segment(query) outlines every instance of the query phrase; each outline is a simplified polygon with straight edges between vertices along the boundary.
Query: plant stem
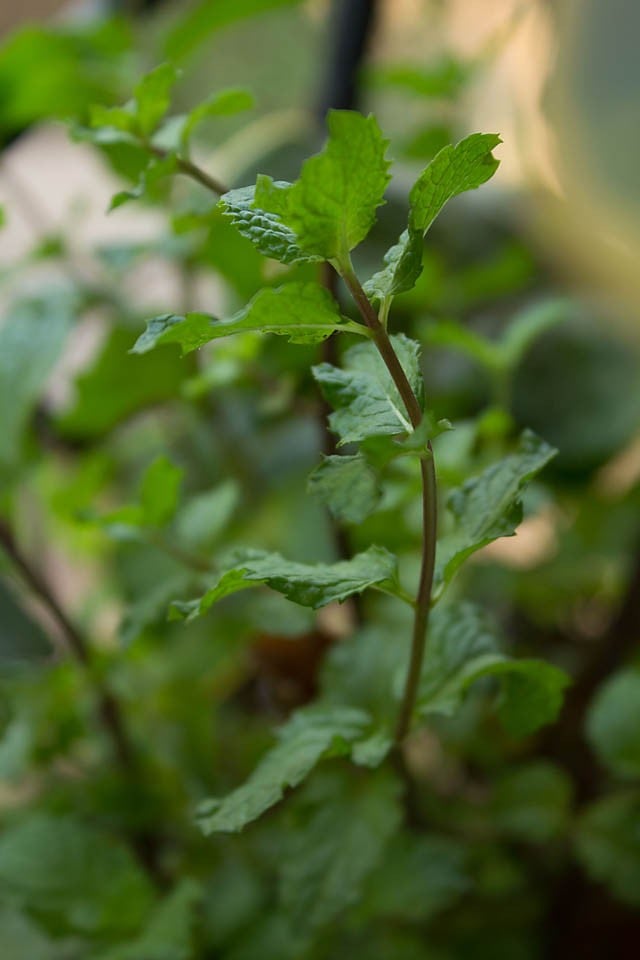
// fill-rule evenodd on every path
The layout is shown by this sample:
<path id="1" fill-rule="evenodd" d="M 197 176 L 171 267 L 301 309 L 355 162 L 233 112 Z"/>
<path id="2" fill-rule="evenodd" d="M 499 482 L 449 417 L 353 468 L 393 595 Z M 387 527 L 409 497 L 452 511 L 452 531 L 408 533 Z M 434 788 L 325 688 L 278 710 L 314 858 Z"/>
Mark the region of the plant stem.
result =
<path id="1" fill-rule="evenodd" d="M 176 161 L 179 172 L 189 177 L 217 195 L 220 196 L 228 192 L 229 188 L 190 160 L 177 154 Z M 168 156 L 168 152 L 162 148 L 146 143 L 145 146 L 156 156 L 162 159 Z"/>
<path id="2" fill-rule="evenodd" d="M 395 733 L 396 743 L 400 743 L 408 732 L 417 696 L 425 649 L 435 562 L 437 527 L 437 489 L 433 450 L 429 442 L 427 452 L 420 460 L 422 493 L 422 554 L 420 575 L 416 601 L 410 661 Z M 420 404 L 409 382 L 386 331 L 364 291 L 352 267 L 350 263 L 341 269 L 343 278 L 367 327 L 371 330 L 372 338 L 397 388 L 414 429 L 420 425 L 423 415 Z"/>
<path id="3" fill-rule="evenodd" d="M 21 551 L 8 524 L 0 519 L 0 544 L 27 585 L 53 618 L 65 639 L 68 649 L 84 670 L 93 688 L 97 702 L 97 710 L 99 721 L 112 745 L 114 755 L 125 778 L 135 785 L 138 781 L 138 772 L 135 751 L 126 730 L 119 701 L 93 670 L 89 643 L 69 618 L 41 574 L 31 564 Z M 133 850 L 141 864 L 160 885 L 163 881 L 158 862 L 159 843 L 155 836 L 145 833 L 138 833 L 130 837 Z"/>

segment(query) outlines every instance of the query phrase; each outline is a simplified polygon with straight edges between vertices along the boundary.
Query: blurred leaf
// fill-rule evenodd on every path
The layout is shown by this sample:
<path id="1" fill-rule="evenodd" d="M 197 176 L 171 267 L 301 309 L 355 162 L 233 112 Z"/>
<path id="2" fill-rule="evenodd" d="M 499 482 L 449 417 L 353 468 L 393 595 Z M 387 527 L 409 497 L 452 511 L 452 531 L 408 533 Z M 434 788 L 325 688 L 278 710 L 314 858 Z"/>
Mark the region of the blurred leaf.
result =
<path id="1" fill-rule="evenodd" d="M 177 161 L 175 155 L 170 155 L 160 158 L 152 158 L 144 169 L 139 174 L 137 182 L 133 188 L 116 193 L 111 199 L 109 210 L 113 211 L 131 200 L 147 198 L 151 195 L 156 185 L 177 170 Z"/>
<path id="2" fill-rule="evenodd" d="M 166 38 L 166 53 L 171 58 L 181 58 L 187 56 L 198 46 L 209 38 L 212 33 L 239 20 L 258 15 L 269 10 L 296 5 L 301 0 L 216 0 L 215 4 L 207 0 L 200 0 L 192 9 L 173 26 Z"/>
<path id="3" fill-rule="evenodd" d="M 121 328 L 115 328 L 111 332 L 92 366 L 76 379 L 76 396 L 73 405 L 58 421 L 58 427 L 66 435 L 81 438 L 98 437 L 116 426 L 120 421 L 142 409 L 174 397 L 179 393 L 181 383 L 187 371 L 180 359 L 169 351 L 159 351 L 148 356 L 136 357 L 126 355 L 132 341 L 130 332 Z"/>
<path id="4" fill-rule="evenodd" d="M 279 555 L 255 550 L 249 551 L 230 568 L 220 574 L 216 583 L 200 599 L 186 602 L 174 601 L 172 609 L 177 617 L 184 616 L 192 619 L 203 614 L 217 601 L 232 593 L 263 583 L 296 603 L 316 609 L 333 602 L 339 602 L 372 586 L 383 585 L 393 591 L 396 583 L 396 558 L 384 548 L 373 546 L 364 552 L 357 554 L 350 559 L 332 564 L 304 564 L 286 560 Z"/>
<path id="5" fill-rule="evenodd" d="M 640 426 L 640 355 L 635 344 L 607 331 L 604 324 L 597 327 L 575 319 L 548 331 L 535 342 L 519 366 L 513 387 L 513 412 L 518 422 L 529 426 L 559 450 L 555 470 L 571 473 L 582 473 L 594 470 L 630 442 Z"/>
<path id="6" fill-rule="evenodd" d="M 82 948 L 79 944 L 77 949 L 70 948 L 69 941 L 48 938 L 31 919 L 14 908 L 9 903 L 0 907 L 0 928 L 2 932 L 2 952 L 3 960 L 49 960 L 74 960 L 80 957 Z"/>
<path id="7" fill-rule="evenodd" d="M 454 529 L 443 536 L 438 543 L 435 579 L 435 588 L 440 591 L 452 578 L 465 559 L 480 548 L 501 537 L 513 535 L 522 518 L 521 493 L 530 480 L 538 474 L 556 454 L 553 448 L 529 431 L 524 431 L 516 452 L 491 465 L 476 477 L 470 479 L 451 493 L 447 505 L 454 519 Z"/>
<path id="8" fill-rule="evenodd" d="M 142 510 L 143 523 L 154 526 L 162 526 L 169 522 L 175 514 L 178 503 L 183 471 L 162 455 L 156 459 L 146 470 L 142 480 L 140 492 L 140 503 Z"/>
<path id="9" fill-rule="evenodd" d="M 398 785 L 387 771 L 368 775 L 366 783 L 349 780 L 340 772 L 312 781 L 295 803 L 300 817 L 299 824 L 292 823 L 287 832 L 280 876 L 281 901 L 293 928 L 302 941 L 315 930 L 333 922 L 346 908 L 359 900 L 364 882 L 381 860 L 387 843 L 400 824 L 401 814 L 398 802 Z"/>
<path id="10" fill-rule="evenodd" d="M 577 855 L 587 871 L 594 879 L 606 885 L 617 898 L 634 905 L 640 905 L 640 832 L 637 827 L 640 820 L 640 798 L 637 793 L 622 793 L 605 797 L 589 807 L 579 820 L 576 838 Z"/>
<path id="11" fill-rule="evenodd" d="M 203 121 L 216 116 L 228 116 L 252 109 L 255 102 L 251 93 L 243 88 L 228 88 L 215 93 L 192 109 L 180 122 L 180 146 L 183 151 L 188 151 L 190 140 L 195 130 Z"/>
<path id="12" fill-rule="evenodd" d="M 536 844 L 548 842 L 559 836 L 570 822 L 572 785 L 566 774 L 558 768 L 544 761 L 536 761 L 512 770 L 507 770 L 497 780 L 490 807 L 491 823 L 510 836 Z"/>
<path id="13" fill-rule="evenodd" d="M 245 308 L 226 320 L 219 320 L 209 314 L 189 313 L 183 317 L 169 314 L 153 318 L 132 349 L 133 353 L 144 354 L 158 345 L 169 343 L 180 343 L 183 355 L 199 348 L 213 339 L 250 331 L 284 335 L 293 343 L 314 343 L 325 339 L 335 330 L 355 331 L 357 326 L 341 318 L 329 293 L 317 283 L 290 283 L 281 287 L 262 289 Z"/>
<path id="14" fill-rule="evenodd" d="M 25 661 L 40 660 L 47 656 L 51 651 L 50 641 L 40 625 L 25 613 L 15 599 L 12 593 L 0 582 L 0 668 L 4 668 L 8 664 L 19 663 Z"/>
<path id="15" fill-rule="evenodd" d="M 14 133 L 36 122 L 53 118 L 65 120 L 82 114 L 93 101 L 112 98 L 118 91 L 124 66 L 129 53 L 131 39 L 129 27 L 123 20 L 113 19 L 85 25 L 77 29 L 57 25 L 52 28 L 30 25 L 17 30 L 5 40 L 0 51 L 0 125 L 5 132 Z"/>
<path id="16" fill-rule="evenodd" d="M 208 550 L 214 545 L 230 520 L 238 504 L 239 492 L 237 485 L 232 481 L 227 481 L 210 490 L 194 496 L 187 501 L 176 516 L 176 533 L 178 538 L 187 548 L 195 550 Z"/>
<path id="17" fill-rule="evenodd" d="M 171 92 L 180 74 L 171 63 L 163 63 L 158 66 L 148 73 L 139 81 L 134 90 L 137 127 L 143 137 L 148 137 L 156 128 L 161 120 L 165 115 L 171 103 Z"/>
<path id="18" fill-rule="evenodd" d="M 245 784 L 223 799 L 210 800 L 201 805 L 197 819 L 206 835 L 215 832 L 237 832 L 281 800 L 286 789 L 299 785 L 323 757 L 349 754 L 353 742 L 363 738 L 370 721 L 368 715 L 359 710 L 338 707 L 334 708 L 310 708 L 296 712 L 277 732 L 279 743 L 266 754 Z"/>
<path id="19" fill-rule="evenodd" d="M 341 369 L 325 363 L 313 367 L 312 371 L 327 401 L 335 409 L 329 418 L 330 428 L 341 437 L 340 443 L 357 442 L 372 436 L 393 435 L 413 432 L 405 406 L 387 369 L 374 344 L 367 342 L 352 347 L 345 353 Z M 418 398 L 422 398 L 423 384 L 420 363 L 420 348 L 418 343 L 400 334 L 391 337 L 391 341 L 406 374 Z"/>
<path id="20" fill-rule="evenodd" d="M 362 910 L 363 917 L 373 918 L 388 917 L 397 922 L 423 922 L 452 906 L 468 891 L 471 885 L 467 862 L 468 857 L 464 847 L 457 839 L 432 834 L 415 836 L 399 831 L 387 847 L 382 861 L 367 882 Z"/>
<path id="21" fill-rule="evenodd" d="M 363 456 L 359 454 L 352 456 L 327 456 L 308 478 L 307 490 L 316 498 L 327 505 L 334 516 L 343 521 L 351 523 L 360 523 L 374 510 L 380 499 L 381 494 L 375 474 L 368 466 Z"/>
<path id="22" fill-rule="evenodd" d="M 424 98 L 435 98 L 452 99 L 458 97 L 472 75 L 472 66 L 447 55 L 437 62 L 424 67 L 401 64 L 394 64 L 378 67 L 372 75 L 375 85 L 381 85 L 395 87 Z"/>
<path id="23" fill-rule="evenodd" d="M 126 849 L 111 837 L 69 816 L 64 817 L 35 812 L 5 829 L 0 839 L 0 882 L 15 901 L 49 919 L 56 928 L 62 925 L 66 930 L 117 937 L 134 932 L 144 920 L 153 900 L 153 893 L 149 882 Z"/>
<path id="24" fill-rule="evenodd" d="M 389 181 L 388 162 L 385 158 L 388 141 L 384 139 L 374 116 L 365 117 L 355 112 L 334 110 L 329 112 L 327 119 L 329 136 L 323 151 L 304 162 L 298 181 L 284 187 L 263 176 L 256 185 L 255 206 L 276 215 L 293 231 L 301 248 L 325 260 L 335 260 L 344 265 L 348 262 L 349 252 L 366 237 L 375 221 L 375 211 L 383 202 L 384 192 Z"/>
<path id="25" fill-rule="evenodd" d="M 99 960 L 190 960 L 193 956 L 194 939 L 193 932 L 196 922 L 196 912 L 202 900 L 202 890 L 196 882 L 187 878 L 180 881 L 178 886 L 154 908 L 146 927 L 141 935 L 126 944 L 117 946 L 99 955 Z"/>
<path id="26" fill-rule="evenodd" d="M 635 778 L 640 777 L 640 671 L 633 669 L 626 669 L 615 674 L 607 680 L 599 690 L 589 709 L 586 725 L 586 730 L 589 740 L 602 762 L 617 776 Z"/>
<path id="27" fill-rule="evenodd" d="M 0 469 L 14 466 L 20 457 L 22 437 L 29 418 L 44 390 L 47 380 L 62 351 L 73 320 L 76 307 L 73 295 L 52 291 L 46 297 L 17 302 L 0 325 L 0 407 L 3 419 L 0 434 Z"/>

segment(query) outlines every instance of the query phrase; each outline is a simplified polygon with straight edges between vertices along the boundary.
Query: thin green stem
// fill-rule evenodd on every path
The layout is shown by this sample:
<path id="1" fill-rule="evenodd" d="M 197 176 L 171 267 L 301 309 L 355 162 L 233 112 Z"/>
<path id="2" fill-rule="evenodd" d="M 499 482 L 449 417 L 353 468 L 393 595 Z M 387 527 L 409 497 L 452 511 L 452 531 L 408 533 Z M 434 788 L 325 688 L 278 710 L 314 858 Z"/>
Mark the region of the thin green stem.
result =
<path id="1" fill-rule="evenodd" d="M 433 450 L 429 442 L 426 455 L 420 459 L 422 494 L 422 554 L 420 575 L 415 604 L 415 612 L 410 660 L 395 733 L 396 743 L 400 743 L 408 733 L 417 697 L 425 649 L 434 573 L 437 530 L 437 489 Z M 364 291 L 350 263 L 342 266 L 342 276 L 357 306 L 365 324 L 371 331 L 372 337 L 405 405 L 409 418 L 414 429 L 420 425 L 423 415 L 420 404 L 409 382 L 386 331 Z"/>
<path id="2" fill-rule="evenodd" d="M 187 158 L 177 155 L 176 161 L 179 172 L 189 177 L 217 195 L 221 196 L 229 191 L 229 187 L 225 185 Z M 168 151 L 147 142 L 146 146 L 154 155 L 162 159 L 168 156 Z"/>

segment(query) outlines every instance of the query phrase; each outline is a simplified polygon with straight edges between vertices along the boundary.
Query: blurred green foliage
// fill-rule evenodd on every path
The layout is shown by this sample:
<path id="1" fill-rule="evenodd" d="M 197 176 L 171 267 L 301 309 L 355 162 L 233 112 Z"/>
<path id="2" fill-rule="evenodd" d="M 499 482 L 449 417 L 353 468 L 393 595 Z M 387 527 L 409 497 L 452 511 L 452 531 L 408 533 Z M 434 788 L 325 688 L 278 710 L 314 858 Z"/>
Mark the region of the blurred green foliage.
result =
<path id="1" fill-rule="evenodd" d="M 376 960 L 529 960 L 558 956 L 570 943 L 576 956 L 625 956 L 617 931 L 637 921 L 640 740 L 637 660 L 640 534 L 638 470 L 629 482 L 611 482 L 612 467 L 640 429 L 640 354 L 601 305 L 559 288 L 497 191 L 482 213 L 458 200 L 430 227 L 446 199 L 489 179 L 496 137 L 481 142 L 480 166 L 444 183 L 433 174 L 479 145 L 472 137 L 443 153 L 412 195 L 408 232 L 405 195 L 392 183 L 377 225 L 353 258 L 372 298 L 389 303 L 392 340 L 417 394 L 425 377 L 428 415 L 415 434 L 399 428 L 406 412 L 370 341 L 355 338 L 357 316 L 339 287 L 340 312 L 318 284 L 319 259 L 341 259 L 366 235 L 388 180 L 383 141 L 374 120 L 333 119 L 334 147 L 304 165 L 296 185 L 281 183 L 317 145 L 316 130 L 260 140 L 275 105 L 301 104 L 320 65 L 321 37 L 294 2 L 224 2 L 150 17 L 21 29 L 0 50 L 0 123 L 7 141 L 32 123 L 64 119 L 123 182 L 114 206 L 140 201 L 158 213 L 156 236 L 86 250 L 80 264 L 65 241 L 41 243 L 14 269 L 32 283 L 27 297 L 13 291 L 0 326 L 0 574 L 0 923 L 6 960 L 286 960 L 361 957 Z M 423 113 L 391 138 L 400 181 L 467 132 L 455 107 L 481 66 L 444 53 L 432 63 L 370 67 L 364 85 L 375 109 L 409 98 Z M 417 704 L 420 722 L 406 746 L 403 776 L 387 757 L 409 651 L 412 600 L 422 536 L 417 461 L 431 436 L 442 493 L 437 587 L 448 596 L 434 612 Z M 231 186 L 252 181 L 256 168 L 270 176 L 218 199 L 201 182 L 187 180 L 185 162 L 240 156 Z M 51 375 L 97 317 L 101 338 L 62 403 L 52 401 Z M 138 303 L 145 267 L 173 276 L 177 292 L 155 320 Z M 474 553 L 524 520 L 535 540 L 533 557 L 522 554 Z M 265 64 L 248 62 L 246 51 L 261 35 L 281 88 L 261 84 Z M 345 143 L 345 130 L 371 161 L 368 181 Z M 329 423 L 348 448 L 345 456 L 325 432 L 325 401 L 335 407 Z M 224 76 L 229 58 L 241 59 L 247 76 Z M 336 233 L 334 218 L 347 210 L 349 231 Z M 347 603 L 324 614 L 315 609 L 337 598 Z M 322 223 L 308 215 L 320 192 Z M 169 55 L 184 75 L 170 65 L 144 72 Z"/>

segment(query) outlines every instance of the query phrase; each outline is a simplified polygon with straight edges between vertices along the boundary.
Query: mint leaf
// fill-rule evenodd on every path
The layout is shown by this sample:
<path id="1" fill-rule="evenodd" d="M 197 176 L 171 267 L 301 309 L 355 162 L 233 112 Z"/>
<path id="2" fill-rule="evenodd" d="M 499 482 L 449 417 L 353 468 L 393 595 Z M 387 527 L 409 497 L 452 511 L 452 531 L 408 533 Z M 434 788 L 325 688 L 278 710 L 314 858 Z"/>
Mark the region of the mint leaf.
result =
<path id="1" fill-rule="evenodd" d="M 587 737 L 601 760 L 615 775 L 626 778 L 637 778 L 640 774 L 640 670 L 630 668 L 619 672 L 610 677 L 599 690 L 590 707 L 586 727 Z"/>
<path id="2" fill-rule="evenodd" d="M 323 340 L 336 330 L 362 332 L 365 328 L 342 319 L 330 294 L 315 282 L 295 282 L 276 288 L 265 288 L 259 291 L 249 304 L 228 319 L 220 320 L 208 314 L 194 312 L 179 316 L 168 314 L 153 318 L 132 349 L 132 353 L 143 354 L 159 345 L 175 342 L 181 346 L 183 355 L 199 348 L 214 339 L 248 331 L 284 335 L 293 343 L 314 343 Z"/>
<path id="3" fill-rule="evenodd" d="M 469 687 L 481 677 L 494 676 L 501 680 L 501 698 L 498 705 L 498 713 L 506 729 L 516 737 L 524 736 L 555 719 L 562 703 L 562 692 L 568 682 L 566 675 L 551 664 L 535 660 L 512 660 L 501 652 L 495 630 L 481 610 L 470 604 L 435 608 L 429 624 L 429 641 L 423 667 L 417 705 L 419 714 L 424 717 L 434 713 L 452 715 L 461 704 Z"/>
<path id="4" fill-rule="evenodd" d="M 171 103 L 171 92 L 180 74 L 171 63 L 163 63 L 144 76 L 136 86 L 134 91 L 135 103 L 135 112 L 138 132 L 144 137 L 148 137 L 156 128 L 165 115 Z"/>
<path id="5" fill-rule="evenodd" d="M 303 940 L 317 930 L 332 922 L 360 898 L 365 880 L 381 861 L 388 841 L 401 824 L 401 811 L 398 803 L 399 785 L 387 772 L 380 771 L 368 776 L 366 782 L 348 779 L 338 771 L 310 783 L 296 800 L 295 807 L 302 819 L 301 825 L 290 830 L 285 838 L 280 879 L 281 900 L 293 927 Z"/>
<path id="6" fill-rule="evenodd" d="M 177 514 L 175 524 L 176 534 L 181 543 L 191 550 L 208 550 L 214 545 L 230 521 L 238 505 L 240 497 L 238 486 L 232 481 L 226 481 L 210 490 L 196 495 L 189 499 Z"/>
<path id="7" fill-rule="evenodd" d="M 450 145 L 443 148 L 421 174 L 411 190 L 408 228 L 402 234 L 397 244 L 390 249 L 384 259 L 385 267 L 365 284 L 365 290 L 370 297 L 383 300 L 412 288 L 422 271 L 422 249 L 423 237 L 448 200 L 466 191 L 477 188 L 491 178 L 500 163 L 490 153 L 501 141 L 499 136 L 492 134 L 472 134 L 454 146 Z"/>
<path id="8" fill-rule="evenodd" d="M 274 212 L 268 212 L 255 205 L 255 201 L 257 186 L 252 185 L 229 191 L 220 198 L 219 205 L 225 215 L 236 227 L 240 234 L 248 239 L 262 255 L 286 264 L 291 264 L 320 261 L 322 257 L 311 254 L 302 249 L 293 230 L 284 224 L 280 216 Z M 282 182 L 275 182 L 274 187 L 288 188 L 290 184 Z"/>
<path id="9" fill-rule="evenodd" d="M 309 477 L 307 487 L 308 491 L 327 506 L 335 517 L 348 523 L 360 523 L 374 510 L 380 499 L 381 495 L 375 474 L 368 466 L 364 457 L 360 454 L 353 456 L 327 456 Z"/>
<path id="10" fill-rule="evenodd" d="M 374 344 L 367 342 L 352 347 L 345 353 L 342 369 L 323 363 L 311 369 L 327 401 L 335 410 L 329 418 L 330 428 L 341 437 L 341 444 L 360 441 L 372 436 L 394 435 L 413 432 L 405 406 L 389 373 Z M 423 384 L 420 366 L 420 345 L 399 333 L 390 338 L 405 372 L 418 398 L 422 398 Z"/>
<path id="11" fill-rule="evenodd" d="M 202 615 L 217 601 L 233 593 L 262 583 L 296 603 L 316 609 L 333 602 L 342 602 L 350 596 L 377 585 L 384 585 L 393 591 L 396 581 L 396 558 L 382 547 L 372 546 L 367 551 L 355 555 L 350 560 L 329 564 L 306 564 L 289 561 L 274 553 L 251 551 L 231 568 L 220 574 L 216 583 L 199 599 L 185 603 L 176 601 L 172 606 L 173 617 L 185 616 L 189 619 Z"/>
<path id="12" fill-rule="evenodd" d="M 294 233 L 302 249 L 325 260 L 347 261 L 349 252 L 366 237 L 375 221 L 375 211 L 383 202 L 384 193 L 389 180 L 389 164 L 385 157 L 387 144 L 373 116 L 365 117 L 355 112 L 333 110 L 327 116 L 329 136 L 323 151 L 305 162 L 298 180 L 293 184 L 274 193 L 267 178 L 263 178 L 255 197 L 256 206 L 279 216 Z"/>
<path id="13" fill-rule="evenodd" d="M 520 495 L 527 484 L 546 466 L 556 453 L 552 447 L 529 431 L 524 431 L 520 439 L 519 447 L 515 452 L 487 468 L 479 475 L 466 481 L 462 486 L 452 491 L 447 505 L 454 519 L 454 529 L 438 541 L 434 586 L 437 592 L 441 592 L 445 584 L 449 582 L 465 559 L 477 550 L 498 538 L 513 535 L 522 518 L 522 507 Z"/>
<path id="14" fill-rule="evenodd" d="M 125 936 L 137 930 L 146 916 L 154 898 L 154 892 L 146 876 L 134 861 L 129 851 L 114 838 L 70 816 L 55 816 L 43 813 L 32 813 L 22 820 L 5 828 L 0 839 L 0 883 L 13 901 L 54 920 L 56 926 L 80 933 L 95 935 Z"/>
<path id="15" fill-rule="evenodd" d="M 197 819 L 205 834 L 239 831 L 281 800 L 286 789 L 299 785 L 323 757 L 349 754 L 352 743 L 363 737 L 370 722 L 368 715 L 362 711 L 349 708 L 317 708 L 297 711 L 277 733 L 279 743 L 265 755 L 246 783 L 223 799 L 211 799 L 200 806 Z"/>

